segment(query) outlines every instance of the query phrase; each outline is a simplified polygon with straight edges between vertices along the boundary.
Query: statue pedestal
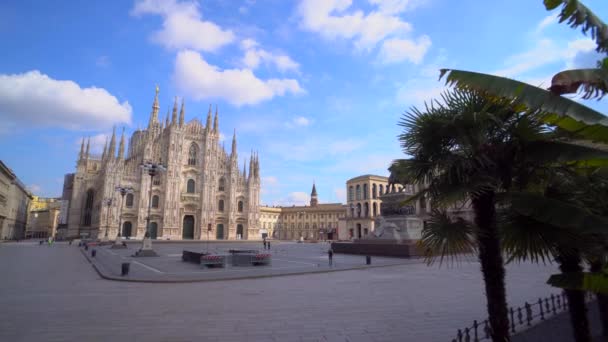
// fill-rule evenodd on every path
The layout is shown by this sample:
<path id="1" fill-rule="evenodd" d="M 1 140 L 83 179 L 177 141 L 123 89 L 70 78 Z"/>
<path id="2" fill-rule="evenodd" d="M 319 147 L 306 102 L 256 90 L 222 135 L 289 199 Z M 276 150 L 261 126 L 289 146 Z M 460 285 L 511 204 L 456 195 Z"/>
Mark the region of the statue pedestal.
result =
<path id="1" fill-rule="evenodd" d="M 127 246 L 123 244 L 123 242 L 120 237 L 117 237 L 115 240 L 114 244 L 112 244 L 111 249 L 126 249 L 127 247 Z"/>
<path id="2" fill-rule="evenodd" d="M 415 205 L 402 205 L 412 194 L 404 191 L 385 194 L 380 197 L 382 200 L 382 210 L 381 215 L 375 219 L 375 230 L 361 239 L 357 239 L 352 243 L 332 243 L 332 249 L 337 253 L 384 256 L 399 257 L 413 257 L 423 255 L 421 248 L 418 245 L 424 224 L 423 216 L 416 215 Z"/>
<path id="3" fill-rule="evenodd" d="M 133 256 L 138 257 L 154 257 L 159 255 L 152 249 L 152 242 L 151 238 L 145 236 L 142 242 L 142 248 L 136 252 Z"/>

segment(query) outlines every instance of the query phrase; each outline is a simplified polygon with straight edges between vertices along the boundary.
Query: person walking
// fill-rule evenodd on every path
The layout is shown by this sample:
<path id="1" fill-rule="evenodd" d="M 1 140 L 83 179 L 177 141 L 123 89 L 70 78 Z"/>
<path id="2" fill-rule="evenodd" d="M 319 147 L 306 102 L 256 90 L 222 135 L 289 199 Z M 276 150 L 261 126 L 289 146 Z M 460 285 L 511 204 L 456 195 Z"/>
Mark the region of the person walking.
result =
<path id="1" fill-rule="evenodd" d="M 266 250 L 266 240 L 264 237 L 263 242 L 264 250 Z"/>
<path id="2" fill-rule="evenodd" d="M 270 250 L 270 241 L 267 241 L 267 249 Z"/>
<path id="3" fill-rule="evenodd" d="M 332 265 L 333 267 L 333 253 L 334 253 L 331 247 L 330 248 L 328 251 L 328 258 L 330 268 Z"/>

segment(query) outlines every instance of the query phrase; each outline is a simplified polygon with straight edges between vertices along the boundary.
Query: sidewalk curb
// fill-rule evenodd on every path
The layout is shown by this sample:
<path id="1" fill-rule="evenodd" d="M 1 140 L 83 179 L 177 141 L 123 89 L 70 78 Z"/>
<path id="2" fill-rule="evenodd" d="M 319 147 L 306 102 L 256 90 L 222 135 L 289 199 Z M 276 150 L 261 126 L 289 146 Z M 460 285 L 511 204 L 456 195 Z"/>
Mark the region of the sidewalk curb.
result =
<path id="1" fill-rule="evenodd" d="M 359 270 L 374 268 L 379 268 L 401 266 L 408 265 L 411 263 L 403 263 L 387 265 L 367 265 L 357 266 L 346 269 L 332 269 L 316 271 L 305 271 L 292 273 L 280 274 L 255 275 L 235 277 L 220 279 L 169 279 L 165 280 L 159 279 L 143 279 L 125 278 L 108 274 L 111 273 L 104 269 L 104 266 L 92 260 L 83 248 L 79 248 L 84 257 L 92 266 L 94 270 L 98 273 L 100 277 L 107 280 L 124 282 L 147 283 L 155 283 L 159 284 L 174 283 L 191 283 L 210 282 L 227 281 L 249 279 L 254 279 L 289 276 L 295 276 L 309 274 L 319 274 L 335 272 Z"/>

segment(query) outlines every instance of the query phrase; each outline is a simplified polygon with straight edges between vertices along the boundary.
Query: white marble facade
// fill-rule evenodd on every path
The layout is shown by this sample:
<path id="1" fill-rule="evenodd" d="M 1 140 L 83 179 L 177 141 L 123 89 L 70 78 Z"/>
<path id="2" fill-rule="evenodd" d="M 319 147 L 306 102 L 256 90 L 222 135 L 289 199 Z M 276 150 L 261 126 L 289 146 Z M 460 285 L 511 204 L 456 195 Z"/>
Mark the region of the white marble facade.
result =
<path id="1" fill-rule="evenodd" d="M 184 123 L 185 110 L 183 101 L 178 115 L 177 99 L 171 114 L 163 121 L 158 118 L 159 105 L 157 88 L 147 129 L 137 130 L 132 134 L 126 152 L 124 129 L 116 152 L 118 138 L 115 131 L 101 156 L 91 155 L 89 143 L 83 140 L 78 158 L 76 171 L 71 180 L 69 198 L 68 237 L 103 237 L 107 234 L 112 240 L 118 233 L 121 197 L 115 190 L 116 186 L 132 186 L 136 191 L 124 198 L 121 221 L 121 235 L 141 238 L 145 235 L 151 177 L 139 166 L 144 162 L 160 163 L 166 167 L 166 171 L 153 178 L 150 223 L 151 237 L 159 239 L 259 239 L 260 193 L 260 170 L 258 155 L 253 152 L 248 164 L 239 169 L 237 151 L 236 132 L 232 140 L 232 147 L 229 154 L 220 144 L 219 120 L 217 107 L 212 125 L 212 112 L 210 107 L 205 125 L 196 119 Z M 110 207 L 103 201 L 109 198 L 114 199 Z"/>

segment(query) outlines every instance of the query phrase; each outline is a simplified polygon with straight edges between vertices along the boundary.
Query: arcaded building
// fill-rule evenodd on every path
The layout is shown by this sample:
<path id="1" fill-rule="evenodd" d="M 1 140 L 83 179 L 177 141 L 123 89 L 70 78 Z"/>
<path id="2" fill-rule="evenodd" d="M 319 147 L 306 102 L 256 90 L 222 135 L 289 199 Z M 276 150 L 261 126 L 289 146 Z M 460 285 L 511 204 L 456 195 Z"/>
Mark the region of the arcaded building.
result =
<path id="1" fill-rule="evenodd" d="M 257 153 L 252 153 L 252 157 L 239 168 L 236 133 L 233 137 L 230 151 L 226 151 L 220 143 L 219 116 L 216 107 L 214 121 L 210 107 L 205 124 L 196 119 L 185 122 L 185 109 L 183 100 L 179 112 L 176 99 L 171 116 L 168 112 L 164 122 L 158 118 L 159 105 L 157 88 L 147 129 L 135 131 L 129 139 L 127 150 L 124 130 L 119 139 L 115 131 L 101 156 L 90 153 L 89 143 L 83 140 L 76 164 L 76 173 L 65 178 L 64 195 L 70 199 L 67 227 L 68 237 L 116 237 L 119 229 L 124 237 L 143 238 L 146 230 L 146 219 L 150 205 L 150 234 L 153 239 L 219 239 L 261 239 L 259 228 L 260 165 Z M 152 179 L 141 166 L 145 162 L 161 164 L 167 169 Z M 128 186 L 134 189 L 134 194 L 127 194 L 122 203 L 121 196 L 115 191 L 116 186 Z M 123 208 L 120 218 L 121 203 Z"/>

